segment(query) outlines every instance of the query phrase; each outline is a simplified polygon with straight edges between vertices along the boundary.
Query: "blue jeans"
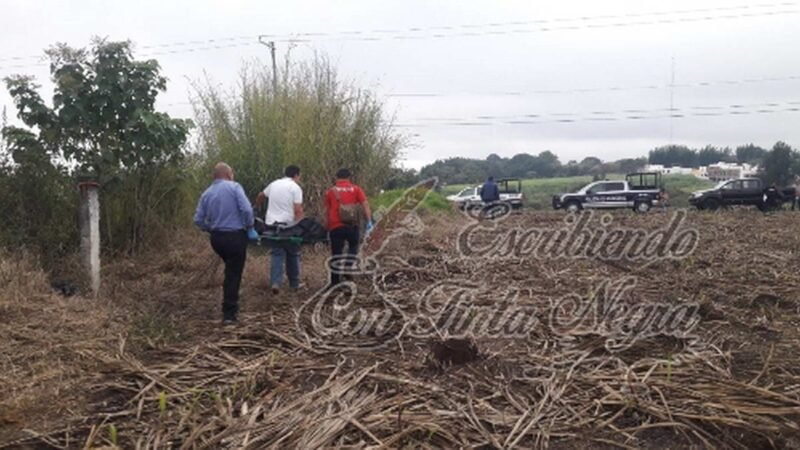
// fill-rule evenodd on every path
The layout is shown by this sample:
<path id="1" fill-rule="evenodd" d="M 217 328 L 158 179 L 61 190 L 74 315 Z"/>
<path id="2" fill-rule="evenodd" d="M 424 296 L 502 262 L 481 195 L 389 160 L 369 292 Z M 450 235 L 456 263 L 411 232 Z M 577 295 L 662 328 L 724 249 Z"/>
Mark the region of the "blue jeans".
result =
<path id="1" fill-rule="evenodd" d="M 270 275 L 271 287 L 277 288 L 281 286 L 283 280 L 284 264 L 285 264 L 290 287 L 295 288 L 299 287 L 300 261 L 300 245 L 286 242 L 271 242 L 271 266 Z"/>

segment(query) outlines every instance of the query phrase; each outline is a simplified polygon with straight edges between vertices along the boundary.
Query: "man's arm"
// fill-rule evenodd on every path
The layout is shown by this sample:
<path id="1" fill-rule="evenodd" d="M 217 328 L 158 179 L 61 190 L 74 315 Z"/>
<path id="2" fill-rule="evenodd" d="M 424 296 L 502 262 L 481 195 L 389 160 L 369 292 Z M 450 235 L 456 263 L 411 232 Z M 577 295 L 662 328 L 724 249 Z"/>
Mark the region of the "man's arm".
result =
<path id="1" fill-rule="evenodd" d="M 205 193 L 199 199 L 193 221 L 194 224 L 203 231 L 207 231 L 206 217 L 206 207 L 205 200 L 206 198 Z"/>
<path id="2" fill-rule="evenodd" d="M 328 225 L 328 221 L 332 208 L 334 207 L 332 201 L 332 193 L 330 189 L 325 192 L 324 197 L 323 205 L 324 209 L 323 214 L 323 223 Z"/>
<path id="3" fill-rule="evenodd" d="M 260 192 L 257 196 L 255 204 L 258 209 L 261 210 L 269 196 L 272 183 L 269 183 L 265 188 L 264 190 Z"/>
<path id="4" fill-rule="evenodd" d="M 252 227 L 254 223 L 253 209 L 241 185 L 237 183 L 236 188 L 236 197 L 237 207 L 240 212 L 243 221 L 243 225 L 246 230 Z"/>
<path id="5" fill-rule="evenodd" d="M 359 187 L 358 195 L 358 199 L 364 211 L 367 221 L 370 222 L 372 221 L 372 215 L 370 207 L 366 196 L 362 189 Z"/>
<path id="6" fill-rule="evenodd" d="M 295 187 L 297 188 L 293 190 L 293 193 L 294 219 L 296 222 L 301 220 L 304 216 L 303 205 L 303 198 L 302 189 L 298 186 Z"/>
<path id="7" fill-rule="evenodd" d="M 365 214 L 367 221 L 372 221 L 372 215 L 371 210 L 369 204 L 367 200 L 365 200 L 362 204 Z"/>
<path id="8" fill-rule="evenodd" d="M 259 210 L 263 208 L 264 203 L 266 202 L 267 198 L 266 194 L 262 191 L 263 192 L 259 192 L 256 198 L 255 205 Z"/>

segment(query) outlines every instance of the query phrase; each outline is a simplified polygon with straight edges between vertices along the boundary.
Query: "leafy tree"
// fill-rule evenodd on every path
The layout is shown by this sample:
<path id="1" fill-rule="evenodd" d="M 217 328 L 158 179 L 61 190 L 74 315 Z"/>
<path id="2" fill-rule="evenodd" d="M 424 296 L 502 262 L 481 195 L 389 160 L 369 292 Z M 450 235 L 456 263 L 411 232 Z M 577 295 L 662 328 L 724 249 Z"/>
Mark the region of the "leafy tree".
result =
<path id="1" fill-rule="evenodd" d="M 533 169 L 538 176 L 543 177 L 553 177 L 558 175 L 561 168 L 561 164 L 558 157 L 550 151 L 543 151 L 536 158 L 536 162 Z"/>
<path id="2" fill-rule="evenodd" d="M 593 156 L 590 156 L 583 159 L 578 165 L 579 173 L 584 174 L 593 174 L 603 172 L 603 161 L 598 158 Z"/>
<path id="3" fill-rule="evenodd" d="M 784 142 L 777 142 L 764 158 L 763 162 L 762 173 L 765 182 L 770 183 L 775 183 L 779 185 L 787 185 L 793 182 L 793 177 L 792 169 L 797 163 L 799 157 L 796 151 Z"/>
<path id="4" fill-rule="evenodd" d="M 537 162 L 537 158 L 535 156 L 528 153 L 520 153 L 510 158 L 506 164 L 507 170 L 501 175 L 507 177 L 519 177 L 530 178 L 535 176 L 535 170 Z"/>
<path id="5" fill-rule="evenodd" d="M 390 190 L 410 187 L 420 180 L 418 172 L 414 169 L 407 169 L 394 167 L 390 170 L 388 178 L 384 184 L 382 189 Z"/>
<path id="6" fill-rule="evenodd" d="M 567 162 L 567 164 L 562 166 L 562 174 L 567 177 L 576 176 L 580 174 L 580 168 L 578 162 L 574 160 L 571 160 Z"/>
<path id="7" fill-rule="evenodd" d="M 648 160 L 650 164 L 660 164 L 669 167 L 673 166 L 690 167 L 694 167 L 698 166 L 697 161 L 697 155 L 695 151 L 685 146 L 679 145 L 670 145 L 656 148 L 650 151 Z"/>
<path id="8" fill-rule="evenodd" d="M 450 184 L 455 184 L 476 183 L 485 179 L 489 173 L 486 160 L 482 160 L 458 157 L 438 160 L 433 163 L 422 168 L 420 172 L 420 177 L 424 179 L 435 176 L 442 182 Z M 495 174 L 499 177 L 505 174 Z"/>
<path id="9" fill-rule="evenodd" d="M 721 162 L 733 162 L 735 159 L 728 148 L 718 148 L 709 145 L 701 149 L 697 153 L 697 165 L 704 166 Z"/>
<path id="10" fill-rule="evenodd" d="M 751 143 L 736 148 L 735 153 L 737 162 L 742 163 L 746 163 L 759 165 L 768 152 L 767 150 Z"/>
<path id="11" fill-rule="evenodd" d="M 6 109 L 7 108 L 3 107 L 2 114 L 0 114 L 0 167 L 7 167 L 10 163 L 10 156 L 8 152 L 8 146 L 7 141 L 5 137 L 1 131 L 7 127 L 7 114 Z"/>
<path id="12" fill-rule="evenodd" d="M 155 60 L 138 61 L 133 59 L 130 42 L 112 42 L 96 39 L 89 50 L 72 48 L 64 44 L 59 44 L 47 50 L 54 89 L 51 105 L 47 104 L 39 94 L 39 87 L 31 77 L 18 75 L 6 78 L 5 82 L 17 109 L 18 116 L 29 129 L 5 126 L 3 132 L 11 147 L 14 162 L 45 186 L 43 177 L 54 170 L 64 172 L 68 169 L 82 179 L 91 179 L 100 183 L 103 196 L 101 203 L 103 237 L 106 243 L 117 249 L 134 250 L 141 245 L 146 234 L 179 211 L 183 200 L 180 194 L 181 174 L 180 165 L 191 122 L 174 118 L 154 110 L 157 95 L 166 89 L 166 78 L 160 75 L 160 68 Z M 75 223 L 73 218 L 58 218 L 65 223 Z"/>
<path id="13" fill-rule="evenodd" d="M 642 157 L 640 158 L 629 158 L 621 159 L 617 161 L 618 167 L 619 168 L 613 172 L 630 173 L 639 171 L 643 169 L 647 163 L 647 157 Z M 610 173 L 611 171 L 607 171 Z"/>

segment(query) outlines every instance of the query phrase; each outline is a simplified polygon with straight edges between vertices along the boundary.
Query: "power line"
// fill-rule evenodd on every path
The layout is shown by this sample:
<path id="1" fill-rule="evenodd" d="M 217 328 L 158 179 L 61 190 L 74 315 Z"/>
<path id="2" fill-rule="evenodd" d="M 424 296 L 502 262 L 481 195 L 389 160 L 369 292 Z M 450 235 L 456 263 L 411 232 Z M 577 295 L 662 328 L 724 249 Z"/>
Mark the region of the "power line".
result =
<path id="1" fill-rule="evenodd" d="M 246 41 L 251 41 L 257 39 L 259 35 L 247 35 L 243 36 L 227 37 L 210 39 L 198 40 L 182 41 L 148 45 L 134 45 L 134 50 L 144 50 L 165 48 L 187 46 L 202 46 L 220 44 L 225 42 Z M 46 55 L 40 54 L 39 55 L 17 56 L 13 56 L 0 58 L 0 62 L 7 61 L 14 61 L 38 59 L 42 59 Z M 252 42 L 244 42 L 239 44 L 252 45 Z M 221 48 L 228 48 L 227 47 L 219 47 Z"/>
<path id="2" fill-rule="evenodd" d="M 736 85 L 773 82 L 800 81 L 800 75 L 789 75 L 791 76 L 754 78 L 734 80 L 721 80 L 701 81 L 689 83 L 661 84 L 630 86 L 614 86 L 591 88 L 552 89 L 538 90 L 488 92 L 484 93 L 476 92 L 465 92 L 443 93 L 429 92 L 415 93 L 411 92 L 389 93 L 387 97 L 415 98 L 414 97 L 430 98 L 447 97 L 463 95 L 486 96 L 502 96 L 519 97 L 531 95 L 570 94 L 579 94 L 612 91 L 647 90 L 659 90 L 671 88 L 683 88 L 706 87 L 722 85 Z"/>
<path id="3" fill-rule="evenodd" d="M 176 50 L 167 50 L 156 52 L 146 53 L 138 55 L 136 57 L 145 58 L 156 56 L 175 54 L 190 53 L 202 51 L 224 49 L 240 47 L 254 46 L 259 44 L 255 42 L 246 42 L 223 45 L 211 45 L 199 47 L 193 47 Z M 4 70 L 20 68 L 49 66 L 49 63 L 45 62 L 33 63 L 0 66 L 0 70 Z"/>
<path id="4" fill-rule="evenodd" d="M 792 76 L 752 78 L 736 80 L 724 80 L 702 81 L 688 83 L 656 85 L 624 86 L 619 86 L 596 88 L 582 88 L 551 90 L 535 90 L 520 92 L 469 93 L 389 93 L 384 95 L 388 97 L 397 97 L 401 98 L 426 97 L 441 98 L 459 95 L 502 96 L 521 96 L 537 94 L 577 94 L 607 91 L 621 91 L 645 89 L 666 89 L 671 87 L 680 88 L 707 87 L 721 85 L 736 85 L 773 82 L 800 81 L 800 75 L 790 75 Z M 162 106 L 177 106 L 192 105 L 191 101 L 170 102 Z M 419 120 L 429 121 L 458 120 L 445 118 L 420 118 Z M 721 107 L 715 106 L 697 106 L 689 108 L 704 109 L 715 109 Z M 641 112 L 646 110 L 629 109 L 620 112 Z M 235 99 L 237 95 L 227 95 L 227 99 Z M 556 113 L 556 115 L 576 115 L 572 113 Z M 605 112 L 596 111 L 589 114 L 600 114 Z M 668 111 L 671 109 L 667 108 L 658 111 Z"/>
<path id="5" fill-rule="evenodd" d="M 328 38 L 366 40 L 443 38 L 447 37 L 526 33 L 587 28 L 601 28 L 699 21 L 790 14 L 797 14 L 799 10 L 760 11 L 730 15 L 691 17 L 605 24 L 587 24 L 563 27 L 513 30 L 492 30 L 487 32 L 441 33 L 426 35 L 408 35 L 408 33 L 419 33 L 435 31 L 444 31 L 469 30 L 570 22 L 588 22 L 602 20 L 644 17 L 654 17 L 685 14 L 710 13 L 723 11 L 756 10 L 766 8 L 797 6 L 796 2 L 775 3 L 681 10 L 672 10 L 625 14 L 567 17 L 521 21 L 496 22 L 479 24 L 466 24 L 447 26 L 415 27 L 392 29 L 359 30 L 328 32 L 308 32 L 281 34 L 248 35 L 200 40 L 181 41 L 168 43 L 140 46 L 139 49 L 152 49 L 201 45 L 201 47 L 184 50 L 188 52 L 202 50 L 234 47 L 254 44 L 250 42 L 235 42 L 255 40 L 260 36 L 273 40 L 295 42 L 304 40 L 297 37 L 314 38 Z M 41 59 L 42 55 L 2 57 L 0 61 L 18 61 Z M 13 68 L 47 64 L 42 63 L 5 66 L 0 68 Z M 183 49 L 170 52 L 152 53 L 151 55 L 182 53 Z M 387 34 L 390 36 L 364 37 L 371 34 Z M 234 41 L 229 45 L 206 45 Z"/>
<path id="6" fill-rule="evenodd" d="M 415 123 L 409 122 L 396 124 L 397 127 L 412 128 L 463 126 L 529 125 L 586 122 L 599 122 L 682 118 L 689 117 L 712 117 L 791 112 L 800 112 L 800 100 L 789 102 L 770 102 L 754 104 L 737 104 L 722 106 L 696 106 L 683 109 L 629 109 L 617 111 L 594 111 L 580 114 L 575 113 L 529 114 L 513 116 L 477 116 L 473 118 L 443 118 L 438 121 Z"/>
<path id="7" fill-rule="evenodd" d="M 688 83 L 663 84 L 628 86 L 616 86 L 593 88 L 577 88 L 499 92 L 466 92 L 436 93 L 432 92 L 424 93 L 414 93 L 406 92 L 383 94 L 387 97 L 402 98 L 413 98 L 417 97 L 428 98 L 442 98 L 467 95 L 478 96 L 495 96 L 499 97 L 508 96 L 519 97 L 533 95 L 566 94 L 579 94 L 612 91 L 649 90 L 659 90 L 671 88 L 697 88 L 717 86 L 783 82 L 800 81 L 800 75 L 788 75 L 790 76 L 751 78 L 732 80 L 720 80 L 700 81 Z M 191 101 L 170 103 L 170 105 L 191 104 Z"/>
<path id="8" fill-rule="evenodd" d="M 782 2 L 778 3 L 771 3 L 710 8 L 659 11 L 638 13 L 630 13 L 622 14 L 566 17 L 521 21 L 494 22 L 479 24 L 465 24 L 445 26 L 416 27 L 389 29 L 358 30 L 323 32 L 304 32 L 289 34 L 268 34 L 263 36 L 273 39 L 307 37 L 311 38 L 330 37 L 348 37 L 375 34 L 403 34 L 433 31 L 452 31 L 462 29 L 498 28 L 510 26 L 518 26 L 570 22 L 582 22 L 602 20 L 671 15 L 704 13 L 724 11 L 747 10 L 776 7 L 796 6 L 797 2 Z"/>
<path id="9" fill-rule="evenodd" d="M 653 109 L 625 109 L 613 111 L 604 110 L 583 112 L 530 113 L 503 115 L 480 115 L 468 117 L 455 118 L 439 117 L 422 117 L 414 120 L 435 122 L 469 120 L 495 120 L 545 118 L 553 116 L 558 117 L 564 117 L 584 115 L 601 116 L 605 116 L 623 113 L 637 113 L 635 114 L 658 112 L 674 112 L 683 110 L 678 108 L 657 108 Z M 780 102 L 761 102 L 763 103 L 720 105 L 706 105 L 690 106 L 682 109 L 689 110 L 700 110 L 704 111 L 724 109 L 728 108 L 732 109 L 756 107 L 771 106 L 781 106 Z M 794 104 L 790 102 L 787 104 Z"/>
<path id="10" fill-rule="evenodd" d="M 478 31 L 468 31 L 449 33 L 445 32 L 429 34 L 402 34 L 383 36 L 361 36 L 362 32 L 350 32 L 337 34 L 331 33 L 313 33 L 286 35 L 286 39 L 277 38 L 272 35 L 261 35 L 275 41 L 310 42 L 319 38 L 327 38 L 331 40 L 348 41 L 368 41 L 440 39 L 444 38 L 465 37 L 494 36 L 558 31 L 571 31 L 585 29 L 599 29 L 618 28 L 647 25 L 656 25 L 712 21 L 756 17 L 760 17 L 799 14 L 800 10 L 782 10 L 780 11 L 773 11 L 713 16 L 708 16 L 653 20 L 626 22 L 619 22 L 607 24 L 587 24 L 526 29 Z M 422 31 L 426 29 L 418 29 Z"/>

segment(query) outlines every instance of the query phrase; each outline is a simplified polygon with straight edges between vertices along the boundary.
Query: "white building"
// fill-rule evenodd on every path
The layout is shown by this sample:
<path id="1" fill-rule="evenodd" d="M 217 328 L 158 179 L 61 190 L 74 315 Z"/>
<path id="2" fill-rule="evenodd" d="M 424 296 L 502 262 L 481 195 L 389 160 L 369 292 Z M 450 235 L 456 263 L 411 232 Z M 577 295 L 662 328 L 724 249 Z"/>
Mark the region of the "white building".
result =
<path id="1" fill-rule="evenodd" d="M 739 178 L 755 176 L 758 172 L 758 166 L 753 166 L 749 164 L 740 164 L 734 163 L 718 162 L 707 167 L 705 177 L 712 181 L 722 181 Z"/>
<path id="2" fill-rule="evenodd" d="M 676 167 L 666 167 L 660 164 L 649 164 L 645 166 L 644 172 L 657 172 L 663 175 L 680 174 L 684 175 L 688 175 L 692 174 L 693 170 L 692 168 Z"/>
<path id="3" fill-rule="evenodd" d="M 754 166 L 749 164 L 742 164 L 723 162 L 719 162 L 705 166 L 701 166 L 697 168 L 671 167 L 666 167 L 660 164 L 649 164 L 645 166 L 644 172 L 657 172 L 663 175 L 681 174 L 682 175 L 693 175 L 697 177 L 714 181 L 721 181 L 739 178 L 756 176 L 759 170 L 758 166 Z"/>

